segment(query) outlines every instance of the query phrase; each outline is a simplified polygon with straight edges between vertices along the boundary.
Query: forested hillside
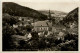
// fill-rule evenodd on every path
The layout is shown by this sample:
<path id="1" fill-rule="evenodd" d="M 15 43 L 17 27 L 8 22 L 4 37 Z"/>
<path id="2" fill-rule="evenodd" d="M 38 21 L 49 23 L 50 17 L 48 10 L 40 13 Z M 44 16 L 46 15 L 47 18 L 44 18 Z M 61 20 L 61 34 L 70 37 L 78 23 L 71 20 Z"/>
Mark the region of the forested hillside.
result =
<path id="1" fill-rule="evenodd" d="M 39 12 L 28 7 L 21 6 L 15 3 L 11 2 L 3 2 L 3 13 L 7 13 L 13 16 L 18 16 L 27 17 L 31 17 L 36 19 L 40 19 L 43 20 L 47 18 L 47 16 Z"/>

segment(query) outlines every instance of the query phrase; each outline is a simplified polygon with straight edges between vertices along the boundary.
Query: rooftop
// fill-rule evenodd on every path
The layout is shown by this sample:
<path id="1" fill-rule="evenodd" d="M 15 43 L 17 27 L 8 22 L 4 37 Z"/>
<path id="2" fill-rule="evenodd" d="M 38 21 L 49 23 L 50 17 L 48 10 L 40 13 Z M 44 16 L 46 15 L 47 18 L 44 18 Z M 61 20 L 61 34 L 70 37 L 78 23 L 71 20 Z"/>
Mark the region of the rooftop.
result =
<path id="1" fill-rule="evenodd" d="M 49 21 L 47 20 L 43 21 L 38 21 L 33 24 L 36 26 L 41 26 L 45 27 L 46 25 L 46 27 L 51 25 Z"/>

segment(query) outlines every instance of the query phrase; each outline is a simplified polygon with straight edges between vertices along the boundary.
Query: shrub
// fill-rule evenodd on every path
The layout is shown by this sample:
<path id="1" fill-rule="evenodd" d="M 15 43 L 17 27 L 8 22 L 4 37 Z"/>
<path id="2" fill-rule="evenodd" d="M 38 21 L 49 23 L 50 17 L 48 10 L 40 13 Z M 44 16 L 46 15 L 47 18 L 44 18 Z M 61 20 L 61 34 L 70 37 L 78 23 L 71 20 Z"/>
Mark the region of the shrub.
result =
<path id="1" fill-rule="evenodd" d="M 15 34 L 15 32 L 13 28 L 11 26 L 7 25 L 8 26 L 4 26 L 2 32 L 3 32 L 2 36 L 3 35 L 2 37 L 3 41 L 3 50 L 9 49 L 14 47 L 11 47 L 12 43 L 13 44 L 11 36 Z"/>

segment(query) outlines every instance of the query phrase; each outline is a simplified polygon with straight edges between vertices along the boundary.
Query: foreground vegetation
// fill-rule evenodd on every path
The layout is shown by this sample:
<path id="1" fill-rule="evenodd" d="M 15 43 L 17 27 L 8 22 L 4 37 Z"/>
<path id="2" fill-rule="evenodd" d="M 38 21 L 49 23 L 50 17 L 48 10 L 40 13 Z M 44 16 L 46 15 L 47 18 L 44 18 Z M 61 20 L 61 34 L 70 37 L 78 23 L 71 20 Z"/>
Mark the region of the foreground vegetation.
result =
<path id="1" fill-rule="evenodd" d="M 28 26 L 24 27 L 20 27 L 16 28 L 16 29 L 11 26 L 19 21 L 17 20 L 16 19 L 11 17 L 12 16 L 8 16 L 9 17 L 7 18 L 6 19 L 7 16 L 4 16 L 3 17 L 3 37 L 2 35 L 3 43 L 3 51 L 15 51 L 13 50 L 18 51 L 39 51 L 37 50 L 42 51 L 77 51 L 78 49 L 78 35 L 67 33 L 66 34 L 64 37 L 64 40 L 60 39 L 58 40 L 56 36 L 58 35 L 53 33 L 46 37 L 45 34 L 46 36 L 47 32 L 44 33 L 42 37 L 41 35 L 39 38 L 38 32 L 32 31 L 31 30 L 32 27 Z M 17 37 L 17 39 L 12 36 L 14 35 L 19 36 L 17 35 L 22 36 L 23 36 L 27 33 L 30 32 L 32 34 L 32 38 L 26 41 L 22 39 L 19 40 Z M 16 22 L 11 22 L 14 21 Z M 8 20 L 8 23 L 7 21 Z"/>

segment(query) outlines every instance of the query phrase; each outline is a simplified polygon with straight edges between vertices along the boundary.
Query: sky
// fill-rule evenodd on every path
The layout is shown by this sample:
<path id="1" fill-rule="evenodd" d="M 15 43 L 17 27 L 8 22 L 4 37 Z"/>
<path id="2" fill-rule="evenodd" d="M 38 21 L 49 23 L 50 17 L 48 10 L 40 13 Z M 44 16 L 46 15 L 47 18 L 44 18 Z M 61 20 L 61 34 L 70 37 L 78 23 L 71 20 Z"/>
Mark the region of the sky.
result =
<path id="1" fill-rule="evenodd" d="M 33 0 L 35 1 L 31 0 L 13 0 L 9 1 L 12 2 L 12 1 L 20 5 L 31 8 L 37 10 L 50 10 L 48 9 L 52 10 L 56 10 L 59 11 L 68 12 L 72 11 L 74 9 L 80 5 L 78 4 L 80 3 L 76 2 L 78 0 L 74 1 L 76 0 L 64 0 L 66 1 L 62 0 L 55 0 L 57 1 L 51 0 Z M 6 1 L 8 2 L 8 0 L 3 0 Z"/>
<path id="2" fill-rule="evenodd" d="M 78 8 L 78 3 L 72 2 L 74 3 L 68 2 L 15 2 L 18 3 L 20 5 L 24 6 L 37 10 L 50 10 L 48 9 L 52 10 L 56 10 L 59 11 L 68 12 L 76 8 L 77 6 Z"/>

